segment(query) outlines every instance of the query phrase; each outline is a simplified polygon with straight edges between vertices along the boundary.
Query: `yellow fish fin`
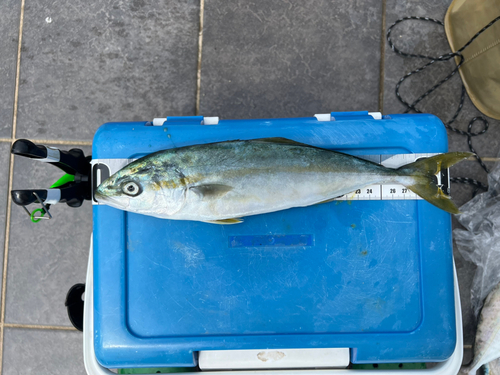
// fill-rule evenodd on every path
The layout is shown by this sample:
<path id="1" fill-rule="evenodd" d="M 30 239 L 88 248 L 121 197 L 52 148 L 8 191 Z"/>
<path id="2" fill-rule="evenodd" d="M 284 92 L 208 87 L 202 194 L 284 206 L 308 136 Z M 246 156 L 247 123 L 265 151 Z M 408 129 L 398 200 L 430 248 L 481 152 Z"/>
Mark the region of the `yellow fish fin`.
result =
<path id="1" fill-rule="evenodd" d="M 322 201 L 321 201 L 317 203 L 316 204 L 316 205 L 323 204 L 335 201 L 338 197 L 333 198 L 329 199 Z"/>
<path id="2" fill-rule="evenodd" d="M 405 165 L 396 170 L 402 176 L 408 176 L 413 178 L 413 183 L 403 184 L 412 191 L 430 203 L 441 209 L 453 214 L 461 214 L 458 208 L 451 200 L 451 198 L 442 191 L 441 187 L 436 184 L 436 180 L 434 176 L 442 170 L 440 169 L 445 169 L 473 155 L 472 153 L 466 152 L 452 152 L 441 154 L 431 157 L 419 159 L 411 164 Z"/>
<path id="3" fill-rule="evenodd" d="M 204 221 L 204 222 L 208 223 L 224 225 L 238 224 L 243 222 L 243 220 L 238 218 L 231 218 L 229 219 L 225 219 L 209 221 Z"/>

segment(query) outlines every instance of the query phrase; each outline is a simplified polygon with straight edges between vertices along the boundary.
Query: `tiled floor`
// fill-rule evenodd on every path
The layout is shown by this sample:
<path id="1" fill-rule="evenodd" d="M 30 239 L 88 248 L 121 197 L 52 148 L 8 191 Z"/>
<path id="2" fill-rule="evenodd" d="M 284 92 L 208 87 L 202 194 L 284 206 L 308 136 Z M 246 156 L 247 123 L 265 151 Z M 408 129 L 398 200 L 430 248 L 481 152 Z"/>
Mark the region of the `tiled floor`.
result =
<path id="1" fill-rule="evenodd" d="M 74 283 L 84 282 L 91 225 L 91 207 L 88 203 L 78 210 L 60 204 L 52 209 L 55 220 L 32 225 L 23 211 L 8 200 L 9 183 L 15 188 L 46 187 L 60 175 L 54 167 L 18 157 L 10 164 L 9 146 L 17 138 L 26 138 L 62 148 L 81 147 L 88 153 L 96 127 L 108 121 L 149 120 L 157 116 L 200 114 L 225 118 L 290 117 L 335 111 L 382 109 L 385 114 L 404 111 L 394 94 L 394 87 L 399 77 L 424 62 L 395 56 L 387 47 L 382 31 L 398 18 L 410 14 L 442 19 L 451 0 L 289 1 L 172 0 L 150 4 L 143 0 L 90 2 L 81 0 L 60 3 L 49 0 L 7 0 L 0 2 L 0 182 L 0 237 L 5 243 L 2 291 L 2 312 L 0 317 L 2 366 L 3 374 L 62 373 L 83 374 L 81 334 L 72 330 L 64 306 L 65 293 Z M 449 51 L 443 31 L 439 26 L 415 22 L 401 25 L 393 32 L 395 42 L 405 49 L 436 54 Z M 447 119 L 456 108 L 460 85 L 457 77 L 420 105 L 421 109 Z M 474 322 L 469 307 L 469 290 L 474 268 L 456 254 L 462 297 L 466 345 L 473 342 Z M 414 99 L 454 65 L 450 61 L 406 82 L 400 92 Z M 480 154 L 494 159 L 499 151 L 500 122 L 491 120 L 490 135 L 474 138 L 474 145 Z M 453 169 L 452 175 L 474 177 L 486 183 L 486 176 L 477 163 L 470 160 Z M 470 118 L 479 113 L 468 100 L 455 125 L 465 130 Z M 459 204 L 470 199 L 470 188 L 453 185 L 453 195 Z M 467 150 L 464 137 L 450 133 L 450 149 Z M 201 14 L 204 29 L 199 35 Z"/>
<path id="2" fill-rule="evenodd" d="M 360 108 L 377 110 L 378 100 L 380 61 L 380 39 L 382 2 L 375 0 L 356 2 L 329 1 L 271 2 L 264 0 L 250 1 L 240 0 L 234 1 L 214 0 L 205 2 L 205 20 L 203 38 L 200 113 L 230 118 L 302 117 L 333 110 L 340 111 L 356 110 Z"/>

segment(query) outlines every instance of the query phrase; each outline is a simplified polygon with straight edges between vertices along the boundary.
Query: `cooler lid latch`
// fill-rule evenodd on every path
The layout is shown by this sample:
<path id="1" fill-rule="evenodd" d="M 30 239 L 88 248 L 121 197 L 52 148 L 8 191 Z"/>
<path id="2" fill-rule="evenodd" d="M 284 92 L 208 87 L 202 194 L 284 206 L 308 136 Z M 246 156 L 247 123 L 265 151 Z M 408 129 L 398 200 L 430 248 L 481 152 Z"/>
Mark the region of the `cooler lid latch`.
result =
<path id="1" fill-rule="evenodd" d="M 196 116 L 170 116 L 165 118 L 157 118 L 153 119 L 152 124 L 154 126 L 163 126 L 165 122 L 189 123 L 204 125 L 217 125 L 219 122 L 219 117 L 215 116 L 210 117 Z"/>
<path id="2" fill-rule="evenodd" d="M 366 119 L 370 119 L 381 120 L 383 117 L 381 113 L 382 112 L 355 111 L 350 112 L 335 112 L 320 114 L 315 114 L 314 116 L 318 121 L 323 122 L 333 121 L 340 120 L 351 120 Z"/>

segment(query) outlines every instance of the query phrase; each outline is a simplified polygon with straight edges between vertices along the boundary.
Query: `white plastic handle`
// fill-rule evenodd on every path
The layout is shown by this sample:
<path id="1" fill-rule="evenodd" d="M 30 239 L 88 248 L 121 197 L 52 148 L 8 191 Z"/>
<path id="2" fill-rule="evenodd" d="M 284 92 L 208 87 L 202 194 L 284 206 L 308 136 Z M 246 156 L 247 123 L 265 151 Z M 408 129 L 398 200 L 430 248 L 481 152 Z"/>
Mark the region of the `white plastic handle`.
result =
<path id="1" fill-rule="evenodd" d="M 154 118 L 153 121 L 153 126 L 162 126 L 167 119 L 168 118 Z"/>

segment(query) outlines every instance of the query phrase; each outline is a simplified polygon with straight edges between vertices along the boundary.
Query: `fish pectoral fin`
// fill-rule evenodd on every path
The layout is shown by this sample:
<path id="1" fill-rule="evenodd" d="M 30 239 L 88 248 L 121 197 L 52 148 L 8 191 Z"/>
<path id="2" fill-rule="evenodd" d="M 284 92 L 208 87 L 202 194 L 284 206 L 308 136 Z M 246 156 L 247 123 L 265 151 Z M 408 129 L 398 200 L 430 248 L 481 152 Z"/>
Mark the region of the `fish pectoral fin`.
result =
<path id="1" fill-rule="evenodd" d="M 208 197 L 219 197 L 224 195 L 232 189 L 232 187 L 227 185 L 219 184 L 206 184 L 202 185 L 198 185 L 188 188 L 195 193 L 201 198 Z"/>
<path id="2" fill-rule="evenodd" d="M 203 221 L 207 223 L 208 223 L 224 225 L 238 224 L 243 222 L 243 220 L 238 218 L 232 218 L 230 219 L 225 219 L 209 221 Z"/>

